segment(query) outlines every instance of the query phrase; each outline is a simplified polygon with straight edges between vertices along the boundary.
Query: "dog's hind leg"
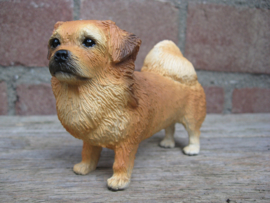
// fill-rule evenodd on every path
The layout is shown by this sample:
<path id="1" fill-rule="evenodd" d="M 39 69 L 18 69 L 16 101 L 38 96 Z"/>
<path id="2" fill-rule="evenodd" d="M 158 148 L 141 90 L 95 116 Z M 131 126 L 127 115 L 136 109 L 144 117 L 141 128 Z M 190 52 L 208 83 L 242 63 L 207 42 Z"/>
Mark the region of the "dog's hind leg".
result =
<path id="1" fill-rule="evenodd" d="M 191 129 L 187 129 L 189 137 L 189 143 L 185 148 L 184 146 L 183 151 L 186 155 L 190 155 L 190 156 L 199 154 L 200 148 L 200 138 L 199 140 L 200 134 L 200 130 Z"/>
<path id="2" fill-rule="evenodd" d="M 162 147 L 167 148 L 174 148 L 175 146 L 174 136 L 175 128 L 175 123 L 173 123 L 173 124 L 166 128 L 165 129 L 165 136 L 163 140 L 161 141 L 159 145 Z"/>
<path id="3" fill-rule="evenodd" d="M 185 148 L 184 146 L 183 151 L 186 155 L 190 155 L 190 156 L 199 154 L 200 150 L 200 129 L 205 118 L 206 114 L 206 106 L 205 95 L 202 87 L 199 85 L 190 96 L 190 98 L 185 110 L 186 114 L 184 117 L 179 120 L 184 126 L 188 133 L 189 137 L 189 143 Z"/>
<path id="4" fill-rule="evenodd" d="M 97 164 L 100 157 L 100 154 L 102 150 L 102 147 L 91 146 L 91 145 L 84 141 L 83 143 L 82 156 L 82 161 L 79 163 L 74 165 L 73 170 L 76 174 L 83 175 L 85 175 L 92 171 L 96 169 Z"/>
<path id="5" fill-rule="evenodd" d="M 184 154 L 192 156 L 192 155 L 196 155 L 199 154 L 200 148 L 200 131 L 201 123 L 198 123 L 194 120 L 196 119 L 188 120 L 190 121 L 186 120 L 182 123 L 187 131 L 188 132 L 189 140 L 189 144 L 185 147 L 183 149 Z"/>

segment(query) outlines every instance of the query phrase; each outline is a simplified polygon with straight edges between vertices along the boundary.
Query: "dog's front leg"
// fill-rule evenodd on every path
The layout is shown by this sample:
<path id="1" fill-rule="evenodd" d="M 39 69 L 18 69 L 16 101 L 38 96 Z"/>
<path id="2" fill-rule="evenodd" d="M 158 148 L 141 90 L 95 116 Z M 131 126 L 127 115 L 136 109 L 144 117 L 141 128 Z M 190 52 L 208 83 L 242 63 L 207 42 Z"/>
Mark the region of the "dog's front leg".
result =
<path id="1" fill-rule="evenodd" d="M 99 147 L 93 146 L 88 143 L 84 141 L 83 143 L 82 156 L 82 161 L 79 163 L 74 165 L 73 170 L 76 174 L 83 175 L 85 175 L 90 172 L 96 169 L 97 164 L 100 156 L 101 150 L 102 152 L 102 147 Z"/>
<path id="2" fill-rule="evenodd" d="M 129 144 L 122 144 L 121 146 L 117 147 L 114 149 L 115 153 L 115 160 L 113 166 L 113 170 L 114 172 L 112 177 L 107 180 L 107 184 L 109 189 L 114 190 L 122 190 L 128 187 L 128 186 L 130 182 L 131 175 L 134 164 L 135 155 L 137 151 L 138 147 L 138 144 L 133 144 L 135 145 Z"/>

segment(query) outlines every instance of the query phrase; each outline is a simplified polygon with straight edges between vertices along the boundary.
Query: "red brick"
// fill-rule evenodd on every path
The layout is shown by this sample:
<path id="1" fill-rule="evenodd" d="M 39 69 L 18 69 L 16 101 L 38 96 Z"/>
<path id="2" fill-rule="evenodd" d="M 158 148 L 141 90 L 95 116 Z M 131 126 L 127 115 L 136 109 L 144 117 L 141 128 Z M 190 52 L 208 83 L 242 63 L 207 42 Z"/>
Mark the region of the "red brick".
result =
<path id="1" fill-rule="evenodd" d="M 14 65 L 37 66 L 48 66 L 47 53 L 47 43 L 53 29 L 54 24 L 58 21 L 63 21 L 72 20 L 73 14 L 73 0 L 32 0 L 14 1 L 9 0 L 0 2 L 0 28 L 1 32 L 0 39 L 0 64 L 5 66 Z"/>
<path id="2" fill-rule="evenodd" d="M 206 95 L 207 109 L 207 113 L 221 113 L 223 112 L 224 98 L 224 92 L 223 88 L 219 87 L 204 87 L 204 90 Z"/>
<path id="3" fill-rule="evenodd" d="M 238 72 L 263 73 L 270 74 L 270 11 L 269 9 L 243 8 L 237 8 L 229 6 L 206 4 L 198 4 L 190 3 L 188 7 L 187 27 L 186 36 L 186 47 L 185 54 L 188 59 L 194 64 L 195 68 L 200 69 L 217 71 Z"/>
<path id="4" fill-rule="evenodd" d="M 8 104 L 7 91 L 7 87 L 5 82 L 0 82 L 0 115 L 6 115 L 8 112 Z"/>
<path id="5" fill-rule="evenodd" d="M 249 88 L 244 88 L 242 89 L 236 89 L 233 91 L 232 104 L 233 105 L 232 112 L 235 113 L 269 113 L 270 111 L 270 89 Z"/>
<path id="6" fill-rule="evenodd" d="M 111 20 L 115 22 L 120 28 L 132 33 L 139 37 L 142 41 L 141 47 L 136 61 L 136 68 L 137 70 L 141 69 L 145 57 L 147 53 L 151 50 L 154 45 L 160 41 L 165 39 L 169 39 L 173 41 L 177 44 L 178 42 L 178 19 L 179 11 L 173 6 L 169 3 L 152 0 L 145 1 L 145 0 L 128 1 L 126 0 L 93 0 L 89 1 L 82 1 L 81 6 L 81 19 Z"/>
<path id="7" fill-rule="evenodd" d="M 47 115 L 56 114 L 56 111 L 55 98 L 52 92 L 52 90 L 50 84 L 22 84 L 17 87 L 17 93 L 18 99 L 16 103 L 16 114 L 21 115 Z"/>

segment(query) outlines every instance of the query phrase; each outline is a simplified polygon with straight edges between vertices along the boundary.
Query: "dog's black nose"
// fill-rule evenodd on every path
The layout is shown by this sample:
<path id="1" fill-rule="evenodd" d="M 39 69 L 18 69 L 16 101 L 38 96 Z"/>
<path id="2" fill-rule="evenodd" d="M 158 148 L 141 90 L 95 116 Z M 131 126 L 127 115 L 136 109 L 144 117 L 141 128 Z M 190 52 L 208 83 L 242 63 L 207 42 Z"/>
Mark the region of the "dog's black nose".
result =
<path id="1" fill-rule="evenodd" d="M 56 52 L 54 56 L 54 60 L 57 62 L 64 62 L 68 59 L 69 55 L 68 51 L 66 50 L 60 50 Z"/>

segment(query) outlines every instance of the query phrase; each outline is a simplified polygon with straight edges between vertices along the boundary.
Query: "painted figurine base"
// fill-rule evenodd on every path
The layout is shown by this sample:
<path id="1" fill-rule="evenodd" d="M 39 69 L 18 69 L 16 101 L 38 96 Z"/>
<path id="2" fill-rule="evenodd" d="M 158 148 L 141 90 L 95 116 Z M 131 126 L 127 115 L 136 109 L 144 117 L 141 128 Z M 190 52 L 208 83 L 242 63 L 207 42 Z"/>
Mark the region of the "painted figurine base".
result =
<path id="1" fill-rule="evenodd" d="M 175 123 L 182 123 L 189 134 L 189 144 L 182 151 L 188 155 L 195 155 L 199 153 L 200 147 L 200 129 L 206 114 L 206 106 L 204 90 L 198 82 L 196 73 L 191 63 L 185 59 L 178 48 L 173 42 L 167 40 L 157 43 L 147 56 L 141 72 L 134 72 L 134 62 L 142 41 L 134 35 L 122 30 L 111 21 L 72 21 L 56 23 L 48 45 L 49 70 L 52 76 L 51 83 L 56 102 L 58 117 L 62 124 L 69 133 L 75 137 L 83 140 L 82 161 L 74 166 L 73 170 L 77 174 L 84 175 L 95 170 L 103 147 L 114 150 L 115 156 L 113 167 L 113 176 L 106 181 L 110 190 L 121 190 L 127 188 L 130 182 L 136 152 L 141 141 L 164 129 L 166 133 L 165 138 L 161 141 L 160 146 L 170 148 L 175 146 L 174 139 Z"/>

